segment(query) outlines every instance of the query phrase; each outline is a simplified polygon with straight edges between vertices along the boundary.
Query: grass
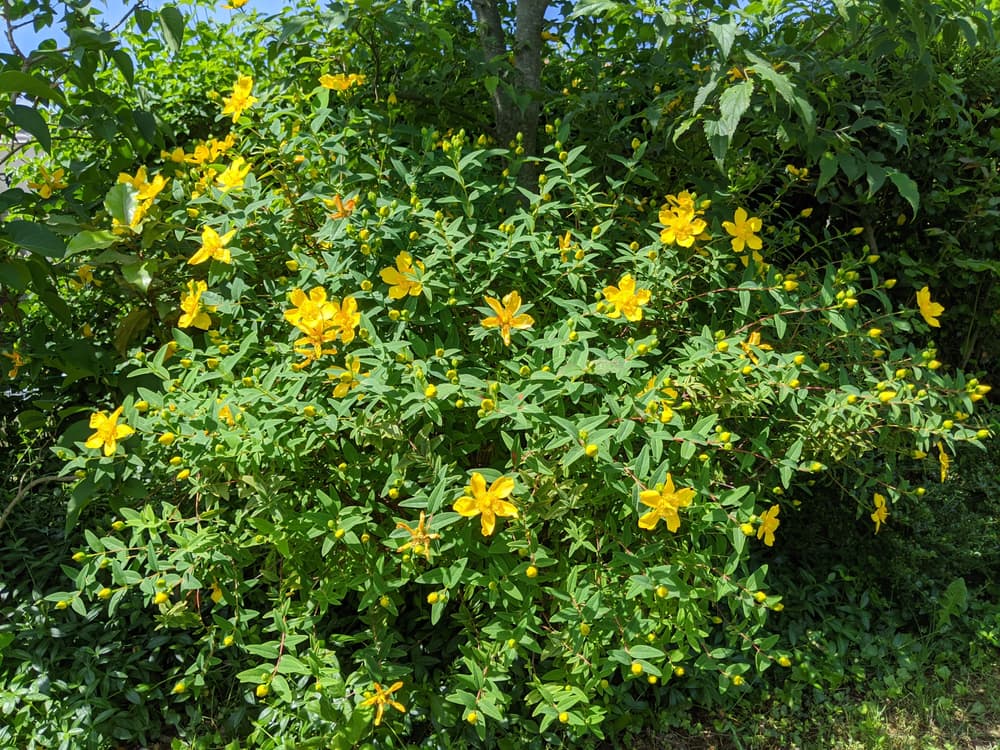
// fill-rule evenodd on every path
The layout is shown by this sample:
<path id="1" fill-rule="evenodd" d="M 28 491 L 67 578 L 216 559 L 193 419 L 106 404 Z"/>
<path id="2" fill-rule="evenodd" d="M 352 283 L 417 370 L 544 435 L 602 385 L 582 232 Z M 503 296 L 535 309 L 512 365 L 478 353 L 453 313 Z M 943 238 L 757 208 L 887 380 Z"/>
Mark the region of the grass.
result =
<path id="1" fill-rule="evenodd" d="M 792 709 L 775 704 L 743 707 L 738 711 L 699 716 L 685 729 L 646 733 L 628 744 L 631 750 L 867 750 L 1000 750 L 1000 653 L 996 653 L 991 664 L 981 669 L 968 668 L 959 674 L 932 675 L 924 681 L 914 680 L 915 690 L 896 699 L 854 693 L 832 694 L 813 704 Z"/>

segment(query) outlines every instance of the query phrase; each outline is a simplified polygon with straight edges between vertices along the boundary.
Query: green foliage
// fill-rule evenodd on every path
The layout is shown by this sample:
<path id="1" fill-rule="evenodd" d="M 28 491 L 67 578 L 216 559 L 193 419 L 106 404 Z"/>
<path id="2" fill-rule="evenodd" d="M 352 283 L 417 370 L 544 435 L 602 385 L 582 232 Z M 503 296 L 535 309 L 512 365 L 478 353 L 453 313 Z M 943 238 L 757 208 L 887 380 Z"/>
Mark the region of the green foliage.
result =
<path id="1" fill-rule="evenodd" d="M 320 14 L 278 18 L 257 28 L 190 26 L 174 8 L 139 13 L 122 49 L 109 34 L 85 81 L 65 90 L 105 109 L 60 109 L 60 128 L 82 117 L 102 140 L 66 149 L 31 189 L 10 195 L 3 271 L 13 382 L 31 377 L 40 389 L 23 419 L 62 433 L 53 451 L 67 485 L 65 578 L 8 593 L 3 604 L 26 632 L 0 631 L 10 743 L 60 739 L 85 701 L 96 747 L 110 737 L 146 743 L 160 731 L 199 747 L 238 741 L 256 747 L 399 745 L 408 742 L 503 743 L 506 735 L 582 743 L 620 734 L 639 714 L 677 723 L 692 706 L 723 711 L 764 689 L 793 702 L 867 678 L 850 654 L 863 647 L 865 665 L 901 653 L 893 691 L 922 666 L 927 647 L 898 630 L 903 612 L 916 610 L 935 637 L 965 632 L 992 557 L 973 575 L 947 541 L 968 533 L 970 513 L 955 512 L 954 535 L 938 534 L 939 547 L 890 542 L 889 590 L 851 586 L 860 557 L 788 573 L 836 524 L 838 541 L 941 528 L 913 456 L 943 473 L 960 448 L 981 449 L 991 430 L 977 411 L 990 388 L 949 365 L 932 338 L 935 315 L 897 294 L 875 246 L 881 201 L 926 212 L 935 199 L 915 191 L 905 128 L 860 127 L 836 97 L 857 100 L 867 66 L 841 57 L 846 37 L 892 15 L 868 6 L 814 20 L 834 24 L 814 55 L 778 10 L 661 7 L 647 29 L 629 4 L 597 3 L 608 22 L 578 14 L 556 22 L 544 82 L 563 97 L 545 97 L 548 116 L 532 155 L 533 134 L 497 144 L 473 72 L 492 71 L 485 88 L 511 84 L 504 61 L 478 58 L 466 7 L 356 2 Z M 932 552 L 951 558 L 926 609 L 903 602 L 872 625 L 865 608 L 890 601 Z M 949 35 L 941 16 L 889 52 L 905 60 Z M 893 158 L 855 157 L 856 132 L 869 128 L 896 142 Z M 41 691 L 32 655 L 83 679 Z M 47 648 L 32 632 L 62 622 L 72 646 Z M 281 74 L 240 53 L 255 38 Z M 90 659 L 120 651 L 115 672 L 97 673 Z M 0 79 L 51 100 L 36 80 Z M 136 126 L 100 131 L 99 117 Z M 458 122 L 441 114 L 471 99 Z"/>

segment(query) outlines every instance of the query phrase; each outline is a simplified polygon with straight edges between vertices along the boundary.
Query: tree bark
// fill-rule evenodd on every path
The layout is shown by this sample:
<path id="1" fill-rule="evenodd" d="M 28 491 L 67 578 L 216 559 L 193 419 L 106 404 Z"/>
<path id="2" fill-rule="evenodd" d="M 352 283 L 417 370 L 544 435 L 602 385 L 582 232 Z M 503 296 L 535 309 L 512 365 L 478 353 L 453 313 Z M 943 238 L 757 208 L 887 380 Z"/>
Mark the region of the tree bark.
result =
<path id="1" fill-rule="evenodd" d="M 516 0 L 514 43 L 509 48 L 500 13 L 499 0 L 471 0 L 477 21 L 477 30 L 485 55 L 492 62 L 512 56 L 513 76 L 507 82 L 523 103 L 523 108 L 504 86 L 497 86 L 492 97 L 495 120 L 495 134 L 500 145 L 505 146 L 521 132 L 525 156 L 537 156 L 543 43 L 541 35 L 545 20 L 545 13 L 550 0 Z M 519 182 L 522 186 L 534 188 L 538 171 L 536 165 L 530 162 L 520 171 Z"/>

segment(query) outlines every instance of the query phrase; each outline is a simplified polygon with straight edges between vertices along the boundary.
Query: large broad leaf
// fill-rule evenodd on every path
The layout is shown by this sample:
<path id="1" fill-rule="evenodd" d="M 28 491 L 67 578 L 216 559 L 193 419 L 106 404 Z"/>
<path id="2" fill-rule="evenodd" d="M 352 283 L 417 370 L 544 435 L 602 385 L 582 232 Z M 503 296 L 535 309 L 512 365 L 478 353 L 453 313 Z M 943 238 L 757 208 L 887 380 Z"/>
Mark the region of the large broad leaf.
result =
<path id="1" fill-rule="evenodd" d="M 76 253 L 97 249 L 104 249 L 118 242 L 120 238 L 111 232 L 103 230 L 87 230 L 79 232 L 67 243 L 65 255 L 68 257 Z"/>
<path id="2" fill-rule="evenodd" d="M 41 114 L 34 108 L 29 106 L 13 104 L 8 111 L 12 123 L 34 137 L 46 152 L 51 152 L 51 137 L 48 126 Z"/>
<path id="3" fill-rule="evenodd" d="M 708 24 L 709 31 L 716 43 L 724 59 L 728 58 L 733 44 L 738 31 L 738 27 L 736 21 L 731 21 L 725 24 L 713 23 Z"/>
<path id="4" fill-rule="evenodd" d="M 135 308 L 120 322 L 114 336 L 114 346 L 121 355 L 125 356 L 131 344 L 138 339 L 147 329 L 152 319 L 152 314 L 148 308 Z"/>
<path id="5" fill-rule="evenodd" d="M 749 79 L 740 83 L 729 86 L 723 92 L 719 100 L 720 116 L 719 125 L 721 134 L 732 136 L 736 131 L 739 121 L 750 105 L 752 95 L 754 88 L 753 84 Z"/>
<path id="6" fill-rule="evenodd" d="M 137 192 L 134 187 L 126 183 L 118 183 L 109 190 L 104 201 L 104 205 L 110 216 L 122 225 L 130 226 L 137 207 Z"/>
<path id="7" fill-rule="evenodd" d="M 159 12 L 159 17 L 165 41 L 172 51 L 176 52 L 180 47 L 183 40 L 184 32 L 184 18 L 180 11 L 174 6 L 168 5 L 162 8 Z"/>
<path id="8" fill-rule="evenodd" d="M 43 80 L 24 72 L 11 70 L 0 73 L 0 92 L 7 93 L 24 94 L 30 97 L 52 101 L 64 106 L 66 102 L 62 94 Z"/>
<path id="9" fill-rule="evenodd" d="M 60 237 L 43 225 L 34 222 L 23 220 L 13 220 L 8 222 L 4 228 L 6 237 L 18 247 L 43 256 L 56 259 L 64 257 L 66 249 L 66 245 Z"/>
<path id="10" fill-rule="evenodd" d="M 888 178 L 896 187 L 901 196 L 909 203 L 913 210 L 915 217 L 918 211 L 920 198 L 918 186 L 916 182 L 906 174 L 898 171 L 890 171 Z"/>

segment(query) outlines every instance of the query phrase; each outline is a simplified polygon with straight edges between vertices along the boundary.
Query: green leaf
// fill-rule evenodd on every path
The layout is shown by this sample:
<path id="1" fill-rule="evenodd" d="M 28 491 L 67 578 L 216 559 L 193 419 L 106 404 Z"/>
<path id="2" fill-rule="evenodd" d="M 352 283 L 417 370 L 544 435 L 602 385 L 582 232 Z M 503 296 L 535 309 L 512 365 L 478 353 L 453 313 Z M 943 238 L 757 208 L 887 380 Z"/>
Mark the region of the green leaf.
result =
<path id="1" fill-rule="evenodd" d="M 913 210 L 915 217 L 919 209 L 920 198 L 917 183 L 905 173 L 891 170 L 888 175 L 889 180 L 895 185 L 899 193 L 910 205 Z"/>
<path id="2" fill-rule="evenodd" d="M 13 259 L 0 264 L 0 283 L 6 286 L 10 289 L 16 292 L 22 292 L 30 286 L 31 279 L 31 275 L 27 267 L 23 262 Z"/>
<path id="3" fill-rule="evenodd" d="M 9 110 L 9 116 L 13 124 L 27 132 L 35 138 L 46 152 L 51 152 L 51 137 L 47 123 L 38 111 L 33 107 L 17 104 L 13 104 Z"/>
<path id="4" fill-rule="evenodd" d="M 66 248 L 65 257 L 81 252 L 97 249 L 104 249 L 118 242 L 120 238 L 109 231 L 101 230 L 84 230 L 75 235 L 67 244 Z"/>
<path id="5" fill-rule="evenodd" d="M 152 319 L 152 315 L 148 308 L 136 308 L 131 311 L 119 324 L 115 332 L 113 342 L 116 350 L 124 357 L 130 345 L 139 338 L 148 327 Z"/>
<path id="6" fill-rule="evenodd" d="M 177 52 L 180 47 L 183 40 L 185 23 L 183 15 L 175 6 L 167 5 L 162 8 L 159 12 L 159 16 L 164 38 L 168 46 L 173 52 Z"/>
<path id="7" fill-rule="evenodd" d="M 60 237 L 43 225 L 25 220 L 12 220 L 5 225 L 5 232 L 10 241 L 21 248 L 46 257 L 57 259 L 64 257 L 66 249 L 66 245 Z"/>
<path id="8" fill-rule="evenodd" d="M 145 262 L 126 265 L 122 267 L 122 271 L 123 275 L 128 282 L 145 293 L 148 289 L 152 281 L 152 274 L 158 270 L 158 264 L 154 261 L 147 261 Z"/>
<path id="9" fill-rule="evenodd" d="M 736 131 L 739 121 L 749 106 L 754 88 L 753 83 L 749 80 L 729 86 L 724 90 L 719 100 L 720 117 L 719 124 L 719 135 L 732 136 Z"/>
<path id="10" fill-rule="evenodd" d="M 817 183 L 816 190 L 818 191 L 828 184 L 835 175 L 838 168 L 838 158 L 831 152 L 825 152 L 820 160 L 820 176 Z"/>
<path id="11" fill-rule="evenodd" d="M 137 192 L 132 185 L 125 183 L 118 183 L 109 190 L 104 201 L 104 205 L 110 216 L 119 223 L 129 227 L 138 205 L 137 198 Z"/>
<path id="12" fill-rule="evenodd" d="M 134 85 L 134 74 L 135 72 L 134 63 L 130 55 L 123 49 L 118 48 L 112 52 L 112 57 L 129 86 Z"/>
<path id="13" fill-rule="evenodd" d="M 10 70 L 0 73 L 0 92 L 7 93 L 25 94 L 31 97 L 53 101 L 65 107 L 66 102 L 62 94 L 41 79 L 21 71 Z"/>
<path id="14" fill-rule="evenodd" d="M 721 53 L 723 59 L 728 58 L 738 30 L 737 22 L 731 21 L 725 24 L 715 23 L 710 23 L 708 27 L 710 33 L 714 39 Z"/>

